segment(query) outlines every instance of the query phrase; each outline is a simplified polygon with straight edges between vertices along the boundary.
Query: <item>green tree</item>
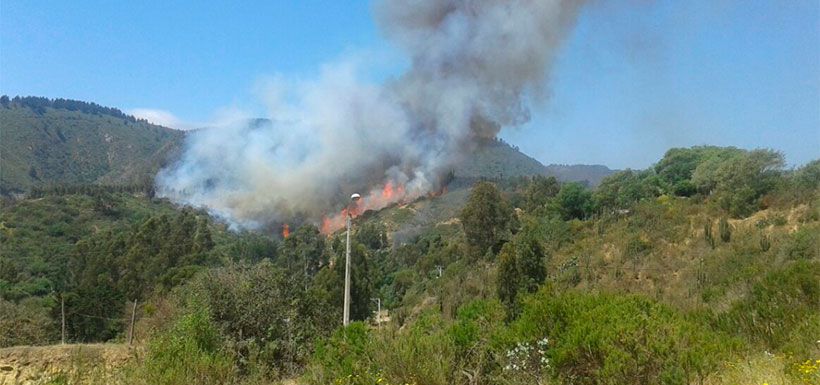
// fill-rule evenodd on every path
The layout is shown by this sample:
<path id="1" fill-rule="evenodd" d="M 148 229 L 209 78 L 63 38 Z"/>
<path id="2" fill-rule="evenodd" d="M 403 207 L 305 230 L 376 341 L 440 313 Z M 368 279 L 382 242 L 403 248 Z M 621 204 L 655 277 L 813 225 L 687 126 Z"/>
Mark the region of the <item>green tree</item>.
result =
<path id="1" fill-rule="evenodd" d="M 592 197 L 592 193 L 579 183 L 568 183 L 563 185 L 560 191 L 554 201 L 555 208 L 561 217 L 566 220 L 575 219 L 583 219 L 592 214 L 594 210 L 594 205 Z"/>
<path id="2" fill-rule="evenodd" d="M 469 249 L 473 256 L 483 255 L 490 249 L 494 254 L 505 241 L 511 238 L 512 231 L 511 227 L 512 209 L 503 198 L 495 185 L 488 182 L 479 182 L 473 188 L 469 199 L 462 211 L 460 217 Z"/>
<path id="3" fill-rule="evenodd" d="M 517 260 L 521 276 L 521 287 L 527 292 L 531 293 L 537 291 L 540 286 L 546 280 L 545 252 L 543 247 L 536 237 L 533 232 L 528 230 L 520 233 L 513 242 L 517 253 Z"/>
<path id="4" fill-rule="evenodd" d="M 560 185 L 555 177 L 535 176 L 529 183 L 525 192 L 525 209 L 530 212 L 534 212 L 539 209 L 545 207 L 549 200 L 557 195 L 560 190 Z"/>
<path id="5" fill-rule="evenodd" d="M 367 248 L 357 243 L 351 243 L 351 303 L 350 314 L 351 320 L 365 320 L 370 316 L 371 300 L 373 287 L 370 268 L 367 258 Z M 341 310 L 344 298 L 345 251 L 342 243 L 335 251 L 335 263 L 322 269 L 316 276 L 314 285 L 318 290 L 319 296 L 326 298 L 328 303 L 338 308 L 338 319 L 341 320 Z"/>
<path id="6" fill-rule="evenodd" d="M 651 183 L 651 171 L 637 172 L 630 170 L 626 170 L 614 174 L 604 179 L 597 188 L 594 194 L 595 202 L 601 207 L 612 209 L 620 209 L 628 207 L 642 199 L 655 196 L 656 192 Z"/>
<path id="7" fill-rule="evenodd" d="M 356 227 L 355 237 L 357 242 L 362 244 L 370 250 L 377 251 L 387 246 L 387 240 L 386 231 L 383 224 L 377 222 L 367 221 Z"/>
<path id="8" fill-rule="evenodd" d="M 518 259 L 513 246 L 511 243 L 506 243 L 502 248 L 498 256 L 498 272 L 496 286 L 499 299 L 506 309 L 508 320 L 512 320 L 518 312 L 518 292 L 521 286 L 521 274 L 519 270 L 519 266 Z"/>
<path id="9" fill-rule="evenodd" d="M 284 267 L 292 274 L 297 274 L 306 281 L 317 273 L 327 262 L 327 257 L 325 251 L 325 238 L 320 234 L 319 229 L 314 225 L 310 224 L 306 224 L 301 226 L 288 237 L 283 240 L 281 244 L 280 259 L 280 265 Z"/>
<path id="10" fill-rule="evenodd" d="M 730 148 L 724 153 L 717 155 L 702 163 L 693 173 L 693 182 L 700 191 L 710 194 L 717 203 L 733 217 L 745 217 L 758 209 L 760 197 L 773 190 L 782 178 L 781 171 L 784 164 L 783 154 L 774 151 L 761 149 L 750 151 L 744 151 Z"/>

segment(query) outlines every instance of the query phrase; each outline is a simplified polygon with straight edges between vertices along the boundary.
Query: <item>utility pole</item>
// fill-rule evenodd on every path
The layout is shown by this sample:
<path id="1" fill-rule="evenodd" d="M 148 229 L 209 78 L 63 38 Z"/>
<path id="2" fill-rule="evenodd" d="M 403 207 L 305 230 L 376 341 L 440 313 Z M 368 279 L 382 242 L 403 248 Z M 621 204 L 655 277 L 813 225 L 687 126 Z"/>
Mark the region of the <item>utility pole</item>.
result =
<path id="1" fill-rule="evenodd" d="M 137 300 L 135 299 L 133 304 L 131 320 L 129 333 L 128 342 L 129 346 L 132 345 L 133 338 L 134 332 L 135 316 L 137 304 Z"/>
<path id="2" fill-rule="evenodd" d="M 65 345 L 66 327 L 65 316 L 64 295 L 62 292 L 60 296 L 61 300 L 61 343 Z"/>
<path id="3" fill-rule="evenodd" d="M 343 326 L 348 326 L 349 322 L 350 294 L 350 255 L 351 247 L 350 242 L 351 220 L 349 210 L 346 219 L 346 243 L 345 266 L 345 279 L 344 296 L 343 319 Z"/>
<path id="4" fill-rule="evenodd" d="M 343 308 L 343 326 L 348 326 L 350 321 L 350 304 L 351 300 L 350 295 L 350 287 L 351 283 L 350 279 L 351 259 L 351 246 L 350 242 L 351 230 L 351 211 L 352 203 L 356 201 L 360 198 L 359 194 L 355 193 L 350 196 L 351 201 L 346 212 L 346 244 L 345 267 L 344 307 Z"/>
<path id="5" fill-rule="evenodd" d="M 381 305 L 380 298 L 371 298 L 371 301 L 373 301 L 377 302 L 377 306 L 376 319 L 377 326 L 380 330 L 381 316 Z"/>

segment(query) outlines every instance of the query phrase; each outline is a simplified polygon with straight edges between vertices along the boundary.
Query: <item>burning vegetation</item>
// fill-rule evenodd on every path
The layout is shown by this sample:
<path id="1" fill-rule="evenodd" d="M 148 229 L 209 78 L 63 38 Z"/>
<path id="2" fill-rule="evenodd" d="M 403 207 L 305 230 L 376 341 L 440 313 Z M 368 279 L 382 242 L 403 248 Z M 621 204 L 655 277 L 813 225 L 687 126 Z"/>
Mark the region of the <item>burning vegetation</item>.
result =
<path id="1" fill-rule="evenodd" d="M 176 202 L 205 208 L 238 228 L 262 228 L 271 224 L 304 221 L 320 224 L 328 233 L 343 226 L 345 214 L 337 211 L 350 191 L 366 191 L 361 202 L 350 209 L 354 215 L 441 191 L 443 185 L 437 182 L 454 164 L 469 154 L 482 139 L 495 137 L 503 128 L 525 124 L 530 118 L 528 104 L 546 94 L 543 89 L 556 52 L 585 2 L 572 0 L 538 1 L 534 0 L 457 2 L 427 0 L 411 2 L 394 0 L 377 2 L 373 13 L 386 38 L 406 53 L 410 68 L 383 84 L 373 84 L 359 77 L 360 64 L 349 60 L 323 66 L 317 80 L 291 81 L 282 75 L 263 85 L 270 112 L 270 120 L 246 120 L 190 133 L 179 161 L 162 170 L 157 177 L 157 193 Z"/>

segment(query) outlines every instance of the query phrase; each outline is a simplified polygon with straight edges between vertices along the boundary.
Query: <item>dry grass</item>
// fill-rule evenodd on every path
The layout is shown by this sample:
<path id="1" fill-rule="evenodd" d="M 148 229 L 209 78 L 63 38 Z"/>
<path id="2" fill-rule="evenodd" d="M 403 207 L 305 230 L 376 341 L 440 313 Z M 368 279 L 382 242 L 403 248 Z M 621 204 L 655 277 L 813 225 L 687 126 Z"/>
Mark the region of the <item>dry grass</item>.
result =
<path id="1" fill-rule="evenodd" d="M 771 385 L 781 385 L 800 384 L 786 375 L 786 369 L 787 363 L 784 357 L 779 355 L 772 355 L 766 352 L 755 355 L 746 357 L 734 362 L 726 363 L 722 371 L 711 376 L 702 385 L 760 385 L 764 384 Z"/>

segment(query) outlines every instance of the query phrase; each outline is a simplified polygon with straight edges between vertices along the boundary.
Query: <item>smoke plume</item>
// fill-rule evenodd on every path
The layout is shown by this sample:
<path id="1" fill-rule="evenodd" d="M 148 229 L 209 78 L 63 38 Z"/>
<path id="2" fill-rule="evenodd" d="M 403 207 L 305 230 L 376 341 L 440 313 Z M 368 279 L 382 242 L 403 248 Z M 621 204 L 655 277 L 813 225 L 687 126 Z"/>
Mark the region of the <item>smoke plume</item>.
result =
<path id="1" fill-rule="evenodd" d="M 205 207 L 239 227 L 251 228 L 298 219 L 322 223 L 327 231 L 335 229 L 338 216 L 328 215 L 344 205 L 349 194 L 355 191 L 363 193 L 358 210 L 379 208 L 396 201 L 411 199 L 437 190 L 440 177 L 457 160 L 469 152 L 479 138 L 492 138 L 504 127 L 519 125 L 530 119 L 527 103 L 543 95 L 546 77 L 562 40 L 576 19 L 583 0 L 381 0 L 374 5 L 377 21 L 387 38 L 401 48 L 409 57 L 409 69 L 402 75 L 381 85 L 360 80 L 351 62 L 325 66 L 316 80 L 291 83 L 277 78 L 265 96 L 270 106 L 271 121 L 228 125 L 189 133 L 180 161 L 161 171 L 156 179 L 159 193 L 177 202 Z"/>

